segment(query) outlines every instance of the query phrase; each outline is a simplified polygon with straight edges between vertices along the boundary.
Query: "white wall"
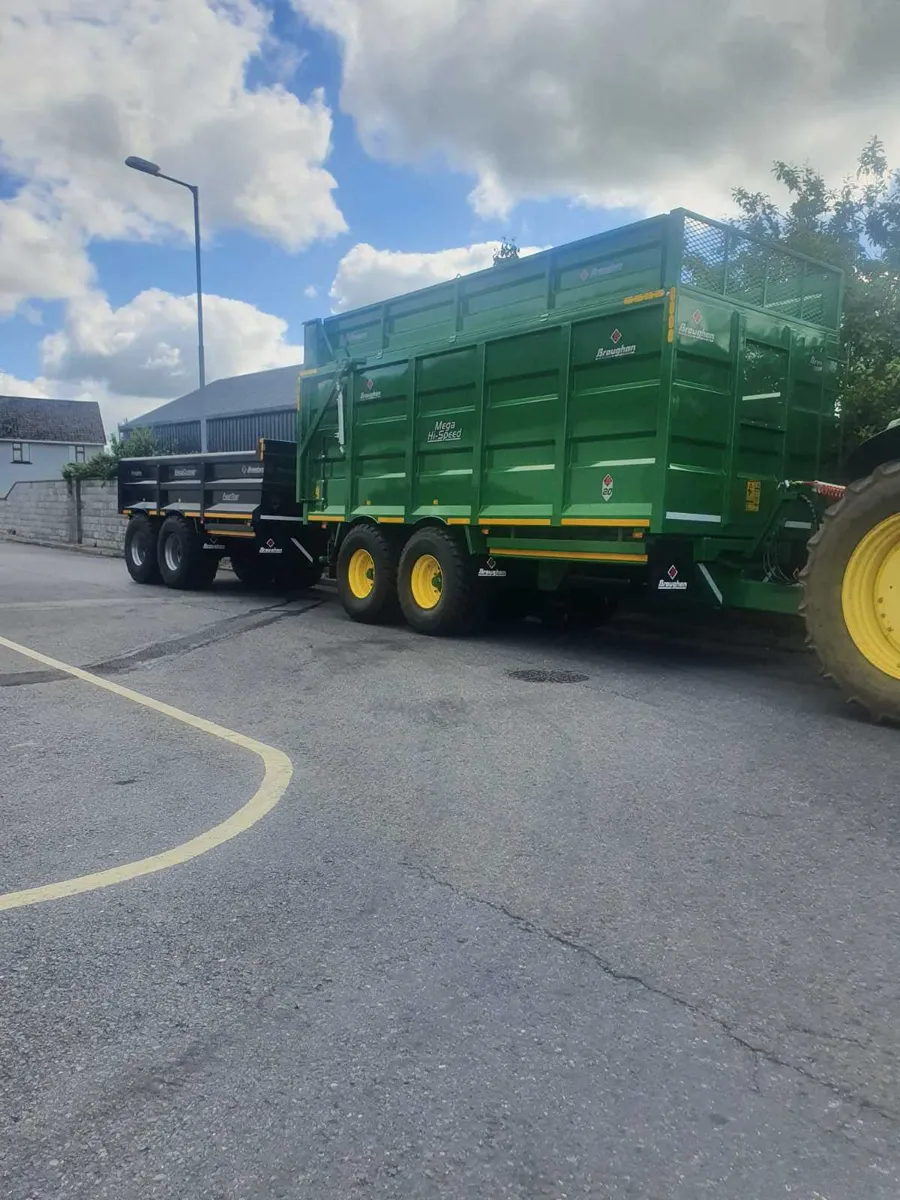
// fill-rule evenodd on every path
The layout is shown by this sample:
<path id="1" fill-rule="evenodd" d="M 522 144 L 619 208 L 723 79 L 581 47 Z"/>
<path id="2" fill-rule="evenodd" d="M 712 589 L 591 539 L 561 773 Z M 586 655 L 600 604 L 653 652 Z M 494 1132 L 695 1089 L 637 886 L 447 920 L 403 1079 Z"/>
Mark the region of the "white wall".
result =
<path id="1" fill-rule="evenodd" d="M 16 464 L 12 461 L 14 441 L 0 439 L 0 497 L 5 497 L 16 483 L 33 481 L 60 480 L 63 466 L 75 459 L 75 446 L 70 444 L 28 442 L 30 462 Z M 85 457 L 89 458 L 102 447 L 95 444 L 85 444 Z"/>

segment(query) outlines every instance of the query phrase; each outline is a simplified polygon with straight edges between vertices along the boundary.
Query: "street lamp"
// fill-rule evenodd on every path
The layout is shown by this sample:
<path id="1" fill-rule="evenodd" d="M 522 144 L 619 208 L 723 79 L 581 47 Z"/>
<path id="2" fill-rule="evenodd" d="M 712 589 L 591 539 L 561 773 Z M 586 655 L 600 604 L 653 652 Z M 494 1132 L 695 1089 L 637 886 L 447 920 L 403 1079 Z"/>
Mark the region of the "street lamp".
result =
<path id="1" fill-rule="evenodd" d="M 200 226 L 199 217 L 199 190 L 197 186 L 164 174 L 157 164 L 136 156 L 130 156 L 124 160 L 127 167 L 177 184 L 186 188 L 192 193 L 193 201 L 195 244 L 198 339 L 199 382 L 201 391 L 205 388 L 205 368 L 203 330 L 201 272 Z M 201 421 L 201 429 L 205 425 Z"/>

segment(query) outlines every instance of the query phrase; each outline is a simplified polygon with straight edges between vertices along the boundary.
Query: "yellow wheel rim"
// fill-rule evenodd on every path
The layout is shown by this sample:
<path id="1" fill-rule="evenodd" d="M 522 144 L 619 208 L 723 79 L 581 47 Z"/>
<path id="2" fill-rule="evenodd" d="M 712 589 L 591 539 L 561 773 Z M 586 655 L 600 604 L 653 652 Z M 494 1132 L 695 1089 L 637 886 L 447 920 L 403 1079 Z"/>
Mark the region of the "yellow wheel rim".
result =
<path id="1" fill-rule="evenodd" d="M 900 680 L 900 513 L 874 526 L 860 541 L 849 561 L 844 576 L 842 590 L 843 615 L 848 632 L 860 653 L 876 668 L 892 678 Z"/>
<path id="2" fill-rule="evenodd" d="M 375 568 L 373 558 L 369 551 L 361 548 L 352 553 L 348 567 L 348 583 L 353 596 L 359 599 L 366 599 L 371 593 L 374 587 L 375 579 Z"/>
<path id="3" fill-rule="evenodd" d="M 430 554 L 426 554 L 419 557 L 412 566 L 410 581 L 411 590 L 413 599 L 417 606 L 423 609 L 428 610 L 435 608 L 440 600 L 442 593 L 442 573 L 440 564 L 436 557 Z"/>

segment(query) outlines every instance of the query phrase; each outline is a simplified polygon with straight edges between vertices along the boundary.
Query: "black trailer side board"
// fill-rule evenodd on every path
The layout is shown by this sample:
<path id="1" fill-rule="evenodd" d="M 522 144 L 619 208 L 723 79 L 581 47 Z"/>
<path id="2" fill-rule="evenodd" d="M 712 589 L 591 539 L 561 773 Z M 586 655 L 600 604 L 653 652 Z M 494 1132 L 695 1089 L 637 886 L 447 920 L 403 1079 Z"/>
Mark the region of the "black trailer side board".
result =
<path id="1" fill-rule="evenodd" d="M 295 482 L 296 445 L 291 442 L 261 441 L 258 451 L 217 454 L 170 455 L 120 460 L 118 478 L 118 509 L 123 514 L 142 511 L 153 517 L 175 512 L 202 520 L 250 521 L 259 515 L 301 518 L 302 512 L 296 501 Z"/>

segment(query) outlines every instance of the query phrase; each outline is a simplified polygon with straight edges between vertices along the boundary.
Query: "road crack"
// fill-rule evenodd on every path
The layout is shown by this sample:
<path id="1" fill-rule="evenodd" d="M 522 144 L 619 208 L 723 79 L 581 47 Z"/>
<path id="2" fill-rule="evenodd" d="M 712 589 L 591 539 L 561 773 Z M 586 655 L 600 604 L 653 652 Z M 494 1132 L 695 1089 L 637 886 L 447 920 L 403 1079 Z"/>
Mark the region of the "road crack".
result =
<path id="1" fill-rule="evenodd" d="M 596 951 L 571 937 L 547 928 L 512 910 L 504 904 L 470 893 L 419 865 L 403 860 L 401 866 L 417 874 L 425 881 L 445 889 L 461 899 L 488 909 L 505 917 L 525 932 L 548 939 L 568 950 L 592 960 L 604 974 L 615 982 L 634 986 L 689 1013 L 698 1020 L 712 1024 L 737 1046 L 751 1055 L 754 1066 L 751 1081 L 751 1090 L 760 1091 L 758 1070 L 760 1062 L 789 1071 L 826 1090 L 842 1101 L 881 1118 L 892 1124 L 900 1125 L 900 1114 L 819 1075 L 802 1065 L 782 1057 L 767 1047 L 756 1044 L 735 1030 L 731 1024 L 674 992 L 670 992 L 637 974 L 617 968 Z"/>

